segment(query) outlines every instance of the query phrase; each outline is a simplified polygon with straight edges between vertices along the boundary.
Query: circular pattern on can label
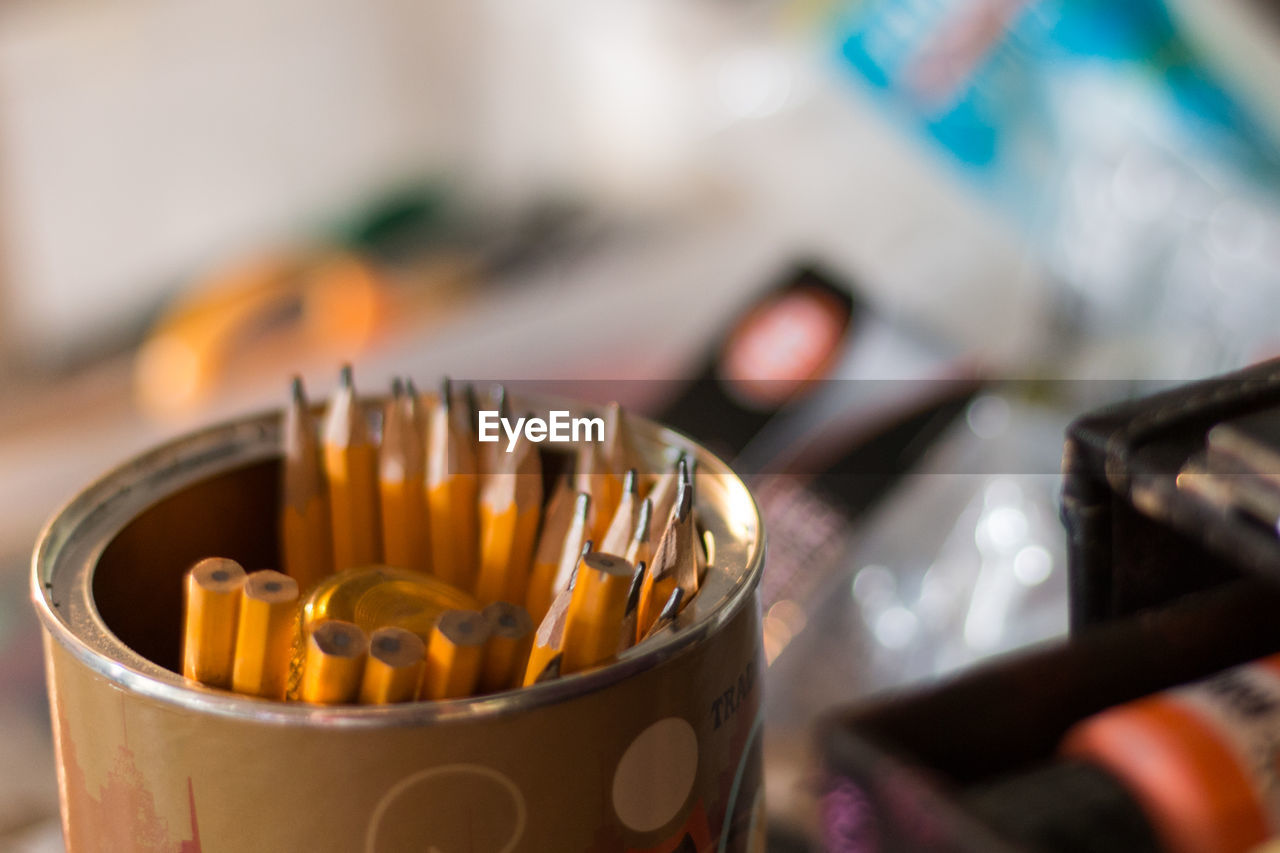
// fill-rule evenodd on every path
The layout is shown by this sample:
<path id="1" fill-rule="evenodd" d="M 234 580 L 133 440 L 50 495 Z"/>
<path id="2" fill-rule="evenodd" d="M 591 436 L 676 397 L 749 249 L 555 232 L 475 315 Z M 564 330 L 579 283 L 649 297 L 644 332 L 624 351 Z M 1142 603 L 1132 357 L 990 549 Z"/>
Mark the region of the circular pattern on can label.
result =
<path id="1" fill-rule="evenodd" d="M 693 728 L 685 719 L 670 717 L 655 722 L 639 734 L 628 746 L 615 770 L 612 789 L 612 799 L 615 812 L 624 825 L 635 831 L 646 832 L 658 829 L 677 817 L 693 786 L 698 769 L 698 740 Z"/>

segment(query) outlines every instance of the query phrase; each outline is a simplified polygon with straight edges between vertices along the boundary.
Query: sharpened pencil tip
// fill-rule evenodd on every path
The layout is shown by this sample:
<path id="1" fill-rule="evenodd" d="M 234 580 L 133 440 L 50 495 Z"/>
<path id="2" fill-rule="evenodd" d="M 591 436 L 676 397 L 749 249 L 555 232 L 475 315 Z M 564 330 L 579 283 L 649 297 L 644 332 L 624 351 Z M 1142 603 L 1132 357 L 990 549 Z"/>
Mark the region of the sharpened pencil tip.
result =
<path id="1" fill-rule="evenodd" d="M 691 483 L 684 482 L 680 484 L 677 496 L 675 519 L 683 523 L 687 518 L 691 510 L 692 506 L 693 489 Z"/>
<path id="2" fill-rule="evenodd" d="M 500 384 L 494 384 L 490 386 L 489 395 L 490 400 L 495 404 L 501 419 L 509 419 L 510 413 L 510 402 L 504 385 Z"/>
<path id="3" fill-rule="evenodd" d="M 561 673 L 563 653 L 559 653 L 551 659 L 535 679 L 534 684 L 541 683 L 559 678 Z"/>
<path id="4" fill-rule="evenodd" d="M 301 376 L 296 375 L 292 378 L 291 385 L 291 399 L 293 403 L 305 407 L 306 401 L 303 383 Z"/>
<path id="5" fill-rule="evenodd" d="M 646 571 L 646 565 L 644 561 L 640 561 L 632 577 L 624 610 L 624 618 L 635 612 L 638 608 L 641 592 Z"/>
<path id="6" fill-rule="evenodd" d="M 673 621 L 678 615 L 681 609 L 685 592 L 684 588 L 677 586 L 672 592 L 660 613 L 659 620 L 665 622 Z"/>
<path id="7" fill-rule="evenodd" d="M 418 397 L 418 391 L 412 378 L 405 378 L 405 390 L 406 394 L 415 399 Z"/>
<path id="8" fill-rule="evenodd" d="M 646 542 L 650 537 L 650 529 L 653 503 L 651 498 L 647 497 L 642 501 L 638 516 L 633 539 L 638 542 Z"/>
<path id="9" fill-rule="evenodd" d="M 631 468 L 625 473 L 623 487 L 624 493 L 634 495 L 638 494 L 638 474 L 637 469 Z"/>
<path id="10" fill-rule="evenodd" d="M 341 367 L 339 380 L 340 386 L 344 389 L 352 389 L 354 385 L 353 374 L 353 366 L 349 363 L 344 363 Z"/>
<path id="11" fill-rule="evenodd" d="M 440 393 L 440 404 L 446 413 L 450 411 L 452 402 L 452 384 L 449 376 L 443 376 L 441 380 Z"/>
<path id="12" fill-rule="evenodd" d="M 393 377 L 391 385 L 391 392 L 393 399 L 400 399 L 404 394 L 404 381 L 399 377 Z"/>

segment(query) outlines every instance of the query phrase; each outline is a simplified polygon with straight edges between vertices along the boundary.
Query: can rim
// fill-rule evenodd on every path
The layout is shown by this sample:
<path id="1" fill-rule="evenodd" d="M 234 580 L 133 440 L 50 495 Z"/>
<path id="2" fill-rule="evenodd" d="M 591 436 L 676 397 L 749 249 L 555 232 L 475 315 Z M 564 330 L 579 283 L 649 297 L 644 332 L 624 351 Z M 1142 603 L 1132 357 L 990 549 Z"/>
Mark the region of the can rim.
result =
<path id="1" fill-rule="evenodd" d="M 683 433 L 638 416 L 627 415 L 634 432 L 657 445 L 675 448 L 694 455 L 701 476 L 725 477 L 744 505 L 734 508 L 750 515 L 752 539 L 746 543 L 746 564 L 737 579 L 709 610 L 639 654 L 626 653 L 609 666 L 534 685 L 481 697 L 379 706 L 325 706 L 265 700 L 197 685 L 137 653 L 114 634 L 98 612 L 92 596 L 93 573 L 102 550 L 139 511 L 200 480 L 234 468 L 278 457 L 280 410 L 272 410 L 203 428 L 171 439 L 112 468 L 59 508 L 42 528 L 32 555 L 31 594 L 33 605 L 47 634 L 89 669 L 135 693 L 166 703 L 215 715 L 271 723 L 352 728 L 490 718 L 588 695 L 653 667 L 702 642 L 734 618 L 752 598 L 763 570 L 766 537 L 758 505 L 743 481 L 726 462 Z M 75 534 L 89 530 L 96 541 L 85 549 L 76 572 L 77 601 L 55 601 L 55 572 L 65 560 Z M 140 485 L 162 479 L 167 487 L 139 506 Z M 122 515 L 121 502 L 134 511 Z M 694 499 L 703 503 L 702 488 Z"/>

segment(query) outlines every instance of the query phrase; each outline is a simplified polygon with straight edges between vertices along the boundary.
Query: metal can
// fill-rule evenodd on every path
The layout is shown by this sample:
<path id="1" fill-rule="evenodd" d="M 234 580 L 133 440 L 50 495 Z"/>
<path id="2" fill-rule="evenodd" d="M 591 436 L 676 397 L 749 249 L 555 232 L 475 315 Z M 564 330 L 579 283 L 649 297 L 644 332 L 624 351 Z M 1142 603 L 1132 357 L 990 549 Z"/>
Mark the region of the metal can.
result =
<path id="1" fill-rule="evenodd" d="M 213 554 L 232 557 L 251 567 L 279 565 L 276 528 L 280 451 L 280 415 L 267 414 L 200 431 L 148 452 L 99 479 L 60 511 L 41 534 L 33 559 L 32 598 L 41 617 L 65 839 L 70 853 L 141 851 L 184 853 L 323 851 L 478 853 L 514 851 L 763 851 L 759 616 L 756 589 L 765 556 L 759 510 L 742 481 L 720 460 L 682 436 L 635 417 L 628 418 L 634 450 L 657 471 L 665 447 L 681 447 L 697 458 L 699 523 L 714 541 L 715 564 L 675 631 L 632 650 L 607 667 L 507 693 L 449 702 L 330 707 L 259 700 L 193 685 L 178 673 L 182 574 L 195 560 Z"/>

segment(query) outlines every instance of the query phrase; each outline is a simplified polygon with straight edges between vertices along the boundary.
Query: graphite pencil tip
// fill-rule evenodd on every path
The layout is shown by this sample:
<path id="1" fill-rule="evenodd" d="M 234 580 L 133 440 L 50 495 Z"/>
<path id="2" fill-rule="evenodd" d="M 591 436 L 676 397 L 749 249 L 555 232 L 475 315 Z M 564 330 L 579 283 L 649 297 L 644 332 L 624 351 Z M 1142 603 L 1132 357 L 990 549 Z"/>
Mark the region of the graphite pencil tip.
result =
<path id="1" fill-rule="evenodd" d="M 351 389 L 354 387 L 353 372 L 353 366 L 349 363 L 344 363 L 340 369 L 339 383 L 342 389 Z"/>

